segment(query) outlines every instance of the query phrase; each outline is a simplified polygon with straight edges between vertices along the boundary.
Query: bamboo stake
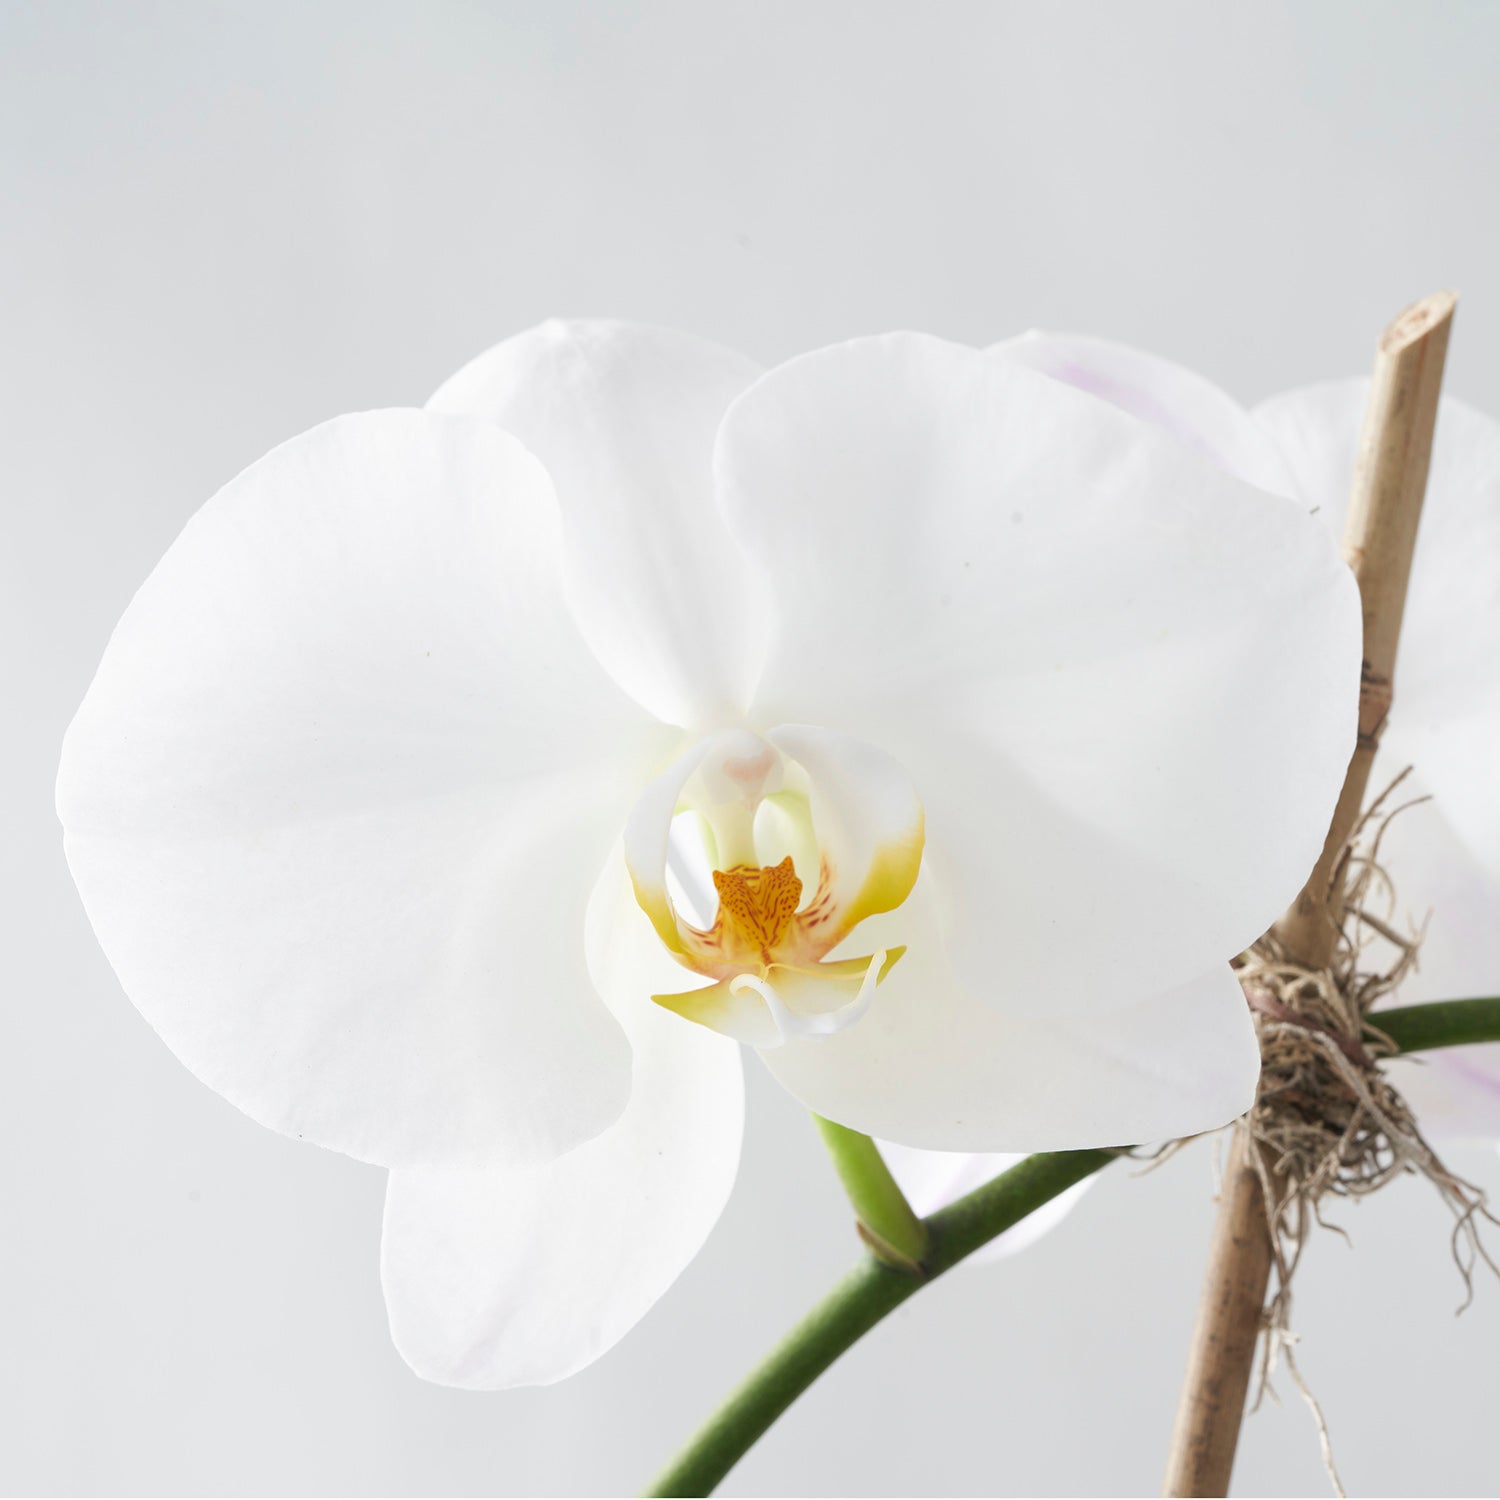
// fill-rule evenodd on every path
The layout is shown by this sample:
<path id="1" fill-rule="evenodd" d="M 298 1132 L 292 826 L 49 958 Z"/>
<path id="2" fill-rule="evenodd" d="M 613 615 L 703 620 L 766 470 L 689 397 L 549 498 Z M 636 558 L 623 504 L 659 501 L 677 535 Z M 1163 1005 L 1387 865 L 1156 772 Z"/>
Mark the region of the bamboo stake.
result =
<path id="1" fill-rule="evenodd" d="M 1415 304 L 1394 320 L 1379 340 L 1342 549 L 1361 589 L 1364 641 L 1357 742 L 1321 856 L 1300 895 L 1274 929 L 1294 960 L 1310 968 L 1325 968 L 1331 960 L 1343 913 L 1342 855 L 1360 814 L 1380 734 L 1391 706 L 1395 662 L 1411 564 L 1426 483 L 1442 376 L 1455 302 L 1452 294 L 1440 291 Z M 1171 1497 L 1227 1495 L 1269 1278 L 1272 1252 L 1260 1180 L 1237 1138 L 1223 1188 L 1162 1493 Z"/>

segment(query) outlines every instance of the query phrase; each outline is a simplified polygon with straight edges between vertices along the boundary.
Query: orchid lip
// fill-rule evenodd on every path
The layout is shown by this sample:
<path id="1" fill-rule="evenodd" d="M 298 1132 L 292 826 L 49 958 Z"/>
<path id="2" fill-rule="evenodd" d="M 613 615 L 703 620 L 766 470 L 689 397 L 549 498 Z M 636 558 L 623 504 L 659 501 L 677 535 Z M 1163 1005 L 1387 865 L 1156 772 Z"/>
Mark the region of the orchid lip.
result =
<path id="1" fill-rule="evenodd" d="M 808 1015 L 795 1014 L 786 1007 L 768 980 L 748 973 L 742 974 L 729 981 L 730 994 L 756 993 L 763 1002 L 777 1031 L 778 1039 L 766 1046 L 779 1046 L 795 1038 L 822 1038 L 842 1032 L 863 1017 L 873 1001 L 875 988 L 888 956 L 886 949 L 878 949 L 871 957 L 855 998 L 845 1005 L 831 1012 Z"/>

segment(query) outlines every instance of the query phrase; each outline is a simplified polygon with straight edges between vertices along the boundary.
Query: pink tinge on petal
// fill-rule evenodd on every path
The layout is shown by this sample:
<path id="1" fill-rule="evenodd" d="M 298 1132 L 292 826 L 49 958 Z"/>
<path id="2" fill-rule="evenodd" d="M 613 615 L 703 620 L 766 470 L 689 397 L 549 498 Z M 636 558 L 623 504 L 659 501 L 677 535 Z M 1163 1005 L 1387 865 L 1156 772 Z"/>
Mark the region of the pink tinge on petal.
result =
<path id="1" fill-rule="evenodd" d="M 1240 404 L 1202 375 L 1161 356 L 1112 341 L 1076 335 L 1032 332 L 996 345 L 992 351 L 1094 395 L 1166 433 L 1231 474 L 1276 494 L 1293 495 L 1293 481 L 1278 449 Z"/>
<path id="2" fill-rule="evenodd" d="M 1064 361 L 1050 373 L 1076 387 L 1096 395 L 1173 435 L 1216 462 L 1222 462 L 1222 454 L 1197 426 L 1182 420 L 1180 412 L 1158 399 L 1145 386 L 1128 384 L 1096 367 L 1073 361 Z"/>
<path id="3" fill-rule="evenodd" d="M 1397 1059 L 1389 1065 L 1390 1077 L 1413 1110 L 1424 1133 L 1436 1142 L 1475 1143 L 1500 1142 L 1500 1043 L 1444 1049 L 1406 1059 Z M 1381 1013 L 1376 1011 L 1371 1018 L 1378 1026 Z"/>

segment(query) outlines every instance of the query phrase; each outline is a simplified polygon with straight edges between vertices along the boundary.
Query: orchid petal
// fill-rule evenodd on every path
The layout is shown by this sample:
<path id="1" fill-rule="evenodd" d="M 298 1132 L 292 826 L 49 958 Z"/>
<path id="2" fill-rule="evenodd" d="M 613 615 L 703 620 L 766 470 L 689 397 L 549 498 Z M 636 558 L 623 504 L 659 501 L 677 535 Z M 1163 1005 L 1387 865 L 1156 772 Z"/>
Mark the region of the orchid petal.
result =
<path id="1" fill-rule="evenodd" d="M 565 560 L 569 599 L 585 638 L 616 680 L 657 716 L 669 722 L 704 728 L 734 715 L 748 701 L 762 649 L 763 612 L 756 608 L 714 502 L 711 463 L 715 434 L 726 407 L 759 373 L 752 360 L 711 343 L 666 329 L 604 320 L 552 321 L 498 344 L 455 374 L 431 397 L 430 409 L 482 415 L 517 435 L 545 464 L 555 484 L 566 529 Z"/>
<path id="2" fill-rule="evenodd" d="M 1418 773 L 1409 775 L 1390 802 L 1397 810 L 1381 832 L 1377 858 L 1392 881 L 1390 896 L 1378 885 L 1368 899 L 1389 927 L 1420 938 L 1417 964 L 1389 1003 L 1400 1005 L 1495 994 L 1500 988 L 1500 882 L 1478 863 L 1439 799 L 1417 801 L 1427 790 Z M 1392 1079 L 1414 1111 L 1424 1133 L 1434 1139 L 1480 1141 L 1500 1139 L 1500 1042 L 1451 1048 L 1393 1060 L 1388 1066 Z M 1374 969 L 1387 967 L 1396 954 L 1365 931 L 1364 963 Z M 1389 772 L 1391 765 L 1383 748 L 1377 760 L 1377 772 Z M 1381 1026 L 1380 1009 L 1370 1015 L 1372 1026 Z"/>
<path id="3" fill-rule="evenodd" d="M 1474 1144 L 1500 1143 L 1500 1043 L 1482 1043 L 1399 1057 L 1387 1065 L 1388 1075 L 1410 1108 L 1421 1130 L 1429 1140 Z M 1371 1014 L 1372 1025 L 1380 1026 L 1380 1011 Z"/>
<path id="4" fill-rule="evenodd" d="M 611 1348 L 664 1293 L 700 1248 L 722 1211 L 737 1172 L 743 1117 L 743 1076 L 736 1045 L 658 1010 L 644 997 L 661 976 L 661 950 L 644 916 L 635 907 L 617 859 L 597 891 L 590 925 L 608 935 L 593 945 L 598 985 L 634 1047 L 636 1069 L 629 1105 L 605 1132 L 552 1163 L 528 1168 L 480 1170 L 434 1169 L 393 1172 L 387 1191 L 381 1275 L 396 1346 L 419 1376 L 444 1384 L 483 1390 L 552 1383 L 581 1369 Z"/>
<path id="5" fill-rule="evenodd" d="M 1259 1053 L 1247 1006 L 1227 963 L 1172 990 L 1090 1017 L 1008 1015 L 971 993 L 944 955 L 939 935 L 939 896 L 926 873 L 900 911 L 870 918 L 845 946 L 880 947 L 901 931 L 909 949 L 876 990 L 870 1013 L 858 1024 L 831 1036 L 790 1042 L 761 1056 L 782 1085 L 818 1114 L 881 1139 L 938 1151 L 1024 1152 L 1132 1144 L 1192 1134 L 1224 1124 L 1250 1106 L 1259 1070 Z"/>
<path id="6" fill-rule="evenodd" d="M 924 1218 L 950 1205 L 1026 1159 L 1025 1153 L 976 1153 L 923 1150 L 883 1141 L 877 1143 L 884 1159 L 915 1213 Z M 1058 1225 L 1066 1217 L 1097 1178 L 1089 1176 L 1042 1205 L 966 1259 L 965 1266 L 993 1263 L 1030 1247 Z"/>
<path id="7" fill-rule="evenodd" d="M 1293 502 L 1251 489 L 1114 407 L 1004 359 L 915 335 L 852 342 L 795 360 L 765 375 L 728 410 L 716 459 L 729 524 L 769 583 L 776 627 L 756 708 L 759 721 L 822 721 L 880 746 L 906 768 L 926 809 L 929 862 L 943 881 L 951 958 L 972 993 L 1050 1016 L 1128 1006 L 1164 987 L 1188 986 L 1253 940 L 1284 908 L 1315 861 L 1353 743 L 1360 643 L 1357 590 L 1327 539 Z"/>
<path id="8" fill-rule="evenodd" d="M 1154 354 L 1108 340 L 1034 330 L 991 347 L 990 353 L 1029 367 L 1099 397 L 1167 433 L 1229 473 L 1273 494 L 1294 494 L 1293 481 L 1278 446 L 1239 403 L 1199 373 Z"/>
<path id="9" fill-rule="evenodd" d="M 671 952 L 679 955 L 685 951 L 678 925 L 678 915 L 668 886 L 668 868 L 672 834 L 672 821 L 687 784 L 706 757 L 714 752 L 717 741 L 711 737 L 692 746 L 648 784 L 630 810 L 624 831 L 624 857 L 638 903 L 649 918 L 662 944 Z"/>
<path id="10" fill-rule="evenodd" d="M 57 794 L 70 864 L 96 931 L 128 994 L 191 1071 L 264 1125 L 384 1164 L 548 1159 L 598 1132 L 620 1113 L 628 1093 L 629 1048 L 587 976 L 582 937 L 585 905 L 659 731 L 605 674 L 571 624 L 556 576 L 557 520 L 547 475 L 514 439 L 480 422 L 396 410 L 338 419 L 283 445 L 230 483 L 192 520 L 126 611 L 65 742 Z"/>
<path id="11" fill-rule="evenodd" d="M 826 870 L 826 898 L 833 933 L 841 937 L 869 915 L 894 909 L 906 899 L 917 878 L 924 846 L 924 812 L 907 772 L 885 752 L 842 733 L 808 725 L 784 725 L 769 732 L 768 740 L 794 761 L 808 777 L 811 819 Z"/>

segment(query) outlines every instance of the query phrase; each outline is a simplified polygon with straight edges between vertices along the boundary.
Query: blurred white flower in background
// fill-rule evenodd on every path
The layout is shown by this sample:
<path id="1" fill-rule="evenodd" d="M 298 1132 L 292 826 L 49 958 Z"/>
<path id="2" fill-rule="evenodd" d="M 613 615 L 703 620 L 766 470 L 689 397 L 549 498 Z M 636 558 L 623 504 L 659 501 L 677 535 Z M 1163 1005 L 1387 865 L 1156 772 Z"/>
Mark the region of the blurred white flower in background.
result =
<path id="1" fill-rule="evenodd" d="M 1378 792 L 1410 765 L 1396 799 L 1431 798 L 1393 817 L 1382 837 L 1379 860 L 1394 882 L 1396 926 L 1423 933 L 1417 967 L 1387 1004 L 1500 995 L 1500 424 L 1454 398 L 1440 402 L 1428 488 L 1414 560 L 1394 683 L 1394 703 L 1369 783 Z M 1342 531 L 1369 382 L 1357 379 L 1314 386 L 1275 398 L 1256 409 L 1255 418 L 1277 439 L 1301 496 L 1337 534 Z M 1392 1074 L 1426 1132 L 1442 1139 L 1500 1142 L 1500 1042 L 1433 1051 L 1397 1061 Z"/>
<path id="2" fill-rule="evenodd" d="M 65 743 L 58 792 L 70 864 L 99 937 L 131 999 L 196 1075 L 265 1125 L 390 1167 L 382 1271 L 395 1341 L 421 1375 L 486 1388 L 556 1380 L 589 1363 L 627 1331 L 696 1253 L 731 1190 L 742 1127 L 741 1037 L 796 1097 L 833 1120 L 911 1147 L 1015 1152 L 1155 1140 L 1218 1126 L 1249 1104 L 1259 1059 L 1229 961 L 1286 906 L 1317 854 L 1353 741 L 1359 634 L 1356 590 L 1318 523 L 1117 409 L 995 355 L 909 334 L 845 343 L 770 370 L 684 335 L 616 323 L 552 323 L 494 348 L 446 383 L 427 409 L 345 416 L 283 445 L 233 481 L 193 519 L 125 613 Z"/>

